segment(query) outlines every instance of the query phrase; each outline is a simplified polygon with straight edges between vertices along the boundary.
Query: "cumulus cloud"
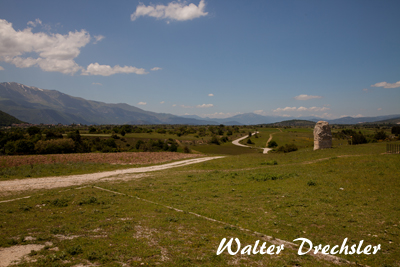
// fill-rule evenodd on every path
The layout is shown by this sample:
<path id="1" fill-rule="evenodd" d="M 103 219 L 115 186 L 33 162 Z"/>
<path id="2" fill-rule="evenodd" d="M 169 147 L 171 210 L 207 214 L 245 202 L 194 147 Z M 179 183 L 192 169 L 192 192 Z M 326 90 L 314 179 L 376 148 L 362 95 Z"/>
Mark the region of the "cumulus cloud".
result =
<path id="1" fill-rule="evenodd" d="M 204 16 L 206 16 L 209 12 L 204 12 L 205 6 L 205 1 L 201 0 L 198 6 L 192 3 L 188 5 L 183 2 L 171 2 L 166 6 L 161 4 L 156 6 L 152 5 L 146 6 L 142 3 L 137 6 L 135 12 L 131 14 L 131 22 L 142 16 L 146 16 L 153 17 L 159 19 L 169 19 L 173 20 L 182 21 L 190 20 Z"/>
<path id="2" fill-rule="evenodd" d="M 0 19 L 0 60 L 14 65 L 20 68 L 24 68 L 34 66 L 38 66 L 45 71 L 55 71 L 67 74 L 72 74 L 82 69 L 74 60 L 79 54 L 81 48 L 90 42 L 90 36 L 85 30 L 70 32 L 64 35 L 59 34 L 33 33 L 31 28 L 27 28 L 22 31 L 17 31 L 12 27 L 12 23 L 7 22 L 6 20 Z M 34 53 L 39 54 L 37 58 L 29 57 L 25 58 L 21 56 L 26 53 Z M 37 25 L 41 20 L 37 20 L 29 24 Z"/>
<path id="3" fill-rule="evenodd" d="M 400 87 L 400 81 L 399 81 L 395 83 L 380 82 L 373 85 L 370 86 L 372 87 L 376 87 L 391 88 L 396 88 Z"/>
<path id="4" fill-rule="evenodd" d="M 93 43 L 95 44 L 104 39 L 106 37 L 102 35 L 96 35 L 92 37 L 96 38 L 95 39 L 95 41 Z"/>
<path id="5" fill-rule="evenodd" d="M 211 97 L 215 95 L 211 93 L 207 95 Z"/>
<path id="6" fill-rule="evenodd" d="M 139 102 L 138 105 L 146 105 L 148 103 L 146 102 Z"/>
<path id="7" fill-rule="evenodd" d="M 178 105 L 174 104 L 171 106 L 175 107 Z"/>
<path id="8" fill-rule="evenodd" d="M 303 94 L 295 97 L 293 97 L 297 100 L 302 100 L 317 99 L 322 98 L 322 96 L 316 96 Z"/>
<path id="9" fill-rule="evenodd" d="M 0 70 L 4 70 L 5 69 L 1 66 L 0 65 Z"/>
<path id="10" fill-rule="evenodd" d="M 90 64 L 86 70 L 75 62 L 75 58 L 80 54 L 82 48 L 90 42 L 91 38 L 90 34 L 84 30 L 77 31 L 66 34 L 48 34 L 43 32 L 33 33 L 31 28 L 16 31 L 13 27 L 12 23 L 0 18 L 0 61 L 12 64 L 19 68 L 26 68 L 36 66 L 40 67 L 43 71 L 54 72 L 60 72 L 66 74 L 73 74 L 81 70 L 83 75 L 102 75 L 106 76 L 117 73 L 129 73 L 146 74 L 145 70 L 129 66 L 121 67 L 117 65 L 112 68 L 107 65 L 99 65 L 98 63 Z M 35 26 L 42 23 L 38 18 L 37 20 L 28 22 L 28 25 Z M 93 38 L 98 41 L 105 37 L 98 35 Z M 29 57 L 24 57 L 25 54 L 29 54 Z"/>
<path id="11" fill-rule="evenodd" d="M 122 67 L 118 65 L 116 65 L 112 67 L 108 65 L 100 65 L 100 64 L 96 62 L 97 63 L 92 63 L 88 66 L 86 70 L 82 70 L 82 75 L 96 75 L 109 76 L 118 73 L 130 73 L 143 74 L 147 74 L 147 72 L 142 68 L 138 68 L 130 66 L 126 66 Z"/>
<path id="12" fill-rule="evenodd" d="M 195 107 L 200 108 L 206 108 L 213 107 L 213 104 L 201 104 L 203 105 L 198 105 Z"/>
<path id="13" fill-rule="evenodd" d="M 155 67 L 150 70 L 153 71 L 161 70 L 163 69 L 159 67 Z"/>
<path id="14" fill-rule="evenodd" d="M 275 112 L 297 112 L 308 111 L 319 112 L 328 110 L 331 108 L 323 107 L 313 107 L 307 108 L 302 106 L 297 108 L 296 107 L 292 107 L 278 108 L 272 111 Z"/>
<path id="15" fill-rule="evenodd" d="M 380 111 L 383 109 L 381 108 L 376 109 L 379 111 Z"/>
<path id="16" fill-rule="evenodd" d="M 97 85 L 102 86 L 102 84 L 101 83 L 97 83 L 93 82 L 92 85 Z"/>
<path id="17" fill-rule="evenodd" d="M 164 104 L 165 102 L 166 101 L 161 101 L 160 104 Z"/>

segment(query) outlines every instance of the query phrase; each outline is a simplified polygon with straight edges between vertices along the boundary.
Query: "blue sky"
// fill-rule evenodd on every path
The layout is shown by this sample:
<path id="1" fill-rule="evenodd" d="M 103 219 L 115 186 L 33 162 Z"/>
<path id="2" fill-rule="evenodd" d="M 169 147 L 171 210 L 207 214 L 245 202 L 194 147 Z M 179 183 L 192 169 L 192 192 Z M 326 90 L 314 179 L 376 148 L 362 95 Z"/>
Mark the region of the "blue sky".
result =
<path id="1" fill-rule="evenodd" d="M 331 119 L 343 116 L 372 116 L 400 114 L 400 1 L 222 1 L 218 0 L 168 1 L 150 1 L 0 1 L 0 82 L 16 82 L 45 89 L 54 89 L 74 96 L 110 103 L 126 103 L 146 110 L 181 115 L 187 114 L 214 117 L 227 117 L 242 113 L 253 112 L 264 115 L 295 116 L 315 116 Z"/>

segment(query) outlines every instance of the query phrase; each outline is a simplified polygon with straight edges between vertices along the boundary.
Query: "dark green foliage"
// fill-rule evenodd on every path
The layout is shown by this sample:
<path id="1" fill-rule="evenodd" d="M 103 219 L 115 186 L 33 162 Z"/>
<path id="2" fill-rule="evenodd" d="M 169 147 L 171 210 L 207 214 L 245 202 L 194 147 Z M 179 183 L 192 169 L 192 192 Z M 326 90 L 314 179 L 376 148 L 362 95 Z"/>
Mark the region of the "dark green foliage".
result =
<path id="1" fill-rule="evenodd" d="M 274 141 L 272 140 L 268 142 L 268 148 L 274 148 L 278 146 L 278 144 Z"/>
<path id="2" fill-rule="evenodd" d="M 39 134 L 41 133 L 41 129 L 39 127 L 33 126 L 31 128 L 30 126 L 27 130 L 27 131 L 30 136 L 35 136 L 33 135 Z"/>
<path id="3" fill-rule="evenodd" d="M 378 140 L 385 140 L 387 137 L 387 135 L 385 131 L 383 130 L 376 132 L 374 136 L 375 139 Z"/>
<path id="4" fill-rule="evenodd" d="M 250 138 L 249 138 L 246 143 L 249 144 L 254 144 L 251 140 Z"/>
<path id="5" fill-rule="evenodd" d="M 71 132 L 67 134 L 67 137 L 72 139 L 75 143 L 77 143 L 81 142 L 81 136 L 79 130 L 74 131 L 76 132 Z"/>
<path id="6" fill-rule="evenodd" d="M 298 149 L 296 145 L 294 144 L 285 144 L 284 146 L 280 146 L 277 150 L 278 152 L 282 152 L 286 153 L 294 151 L 297 151 Z"/>
<path id="7" fill-rule="evenodd" d="M 40 140 L 35 144 L 35 149 L 36 153 L 41 154 L 58 154 L 71 153 L 75 152 L 76 149 L 75 144 L 72 139 L 56 139 L 52 140 L 48 140 L 44 141 Z"/>
<path id="8" fill-rule="evenodd" d="M 20 120 L 12 116 L 11 115 L 0 110 L 0 126 L 11 126 L 13 124 L 18 124 L 25 123 Z"/>
<path id="9" fill-rule="evenodd" d="M 63 135 L 62 134 L 51 130 L 48 130 L 44 132 L 46 136 L 45 140 L 59 139 L 63 138 Z M 68 138 L 70 138 L 69 136 Z"/>
<path id="10" fill-rule="evenodd" d="M 310 186 L 316 186 L 317 185 L 315 181 L 310 180 L 310 181 L 307 182 L 307 185 Z"/>
<path id="11" fill-rule="evenodd" d="M 396 135 L 396 136 L 400 134 L 400 126 L 393 126 L 391 130 L 391 133 Z"/>
<path id="12" fill-rule="evenodd" d="M 77 255 L 82 253 L 83 251 L 81 246 L 80 245 L 77 245 L 67 248 L 67 253 L 71 255 Z"/>
<path id="13" fill-rule="evenodd" d="M 220 144 L 218 137 L 214 135 L 214 137 L 213 135 L 210 141 L 211 144 L 221 145 Z"/>
<path id="14" fill-rule="evenodd" d="M 188 146 L 184 146 L 183 151 L 185 153 L 190 153 L 191 151 Z"/>
<path id="15" fill-rule="evenodd" d="M 276 165 L 279 163 L 275 160 L 270 160 L 272 161 L 262 162 L 261 165 Z"/>
<path id="16" fill-rule="evenodd" d="M 34 143 L 28 140 L 27 140 L 22 139 L 15 142 L 15 150 L 14 150 L 16 154 L 30 154 L 34 153 L 35 149 L 35 147 Z"/>

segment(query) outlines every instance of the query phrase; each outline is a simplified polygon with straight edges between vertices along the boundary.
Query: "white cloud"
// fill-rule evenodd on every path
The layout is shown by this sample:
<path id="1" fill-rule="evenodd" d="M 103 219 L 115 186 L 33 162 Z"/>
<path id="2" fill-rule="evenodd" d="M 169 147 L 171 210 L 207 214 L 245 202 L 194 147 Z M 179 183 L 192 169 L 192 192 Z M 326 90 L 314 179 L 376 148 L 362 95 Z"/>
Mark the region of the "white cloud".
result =
<path id="1" fill-rule="evenodd" d="M 295 97 L 293 97 L 297 100 L 302 100 L 317 99 L 322 98 L 322 96 L 316 96 L 303 94 Z"/>
<path id="2" fill-rule="evenodd" d="M 89 43 L 91 35 L 84 30 L 72 32 L 64 35 L 58 34 L 47 34 L 42 32 L 32 33 L 32 28 L 27 28 L 22 31 L 17 31 L 12 27 L 12 23 L 7 22 L 6 20 L 0 19 L 0 61 L 11 63 L 20 68 L 24 68 L 34 66 L 38 66 L 45 71 L 54 71 L 68 74 L 72 74 L 82 69 L 74 60 L 79 54 L 82 47 Z M 30 57 L 26 58 L 22 57 L 26 53 L 34 53 L 39 54 L 37 58 Z M 41 21 L 37 20 L 28 24 L 32 25 L 36 25 Z"/>
<path id="3" fill-rule="evenodd" d="M 75 58 L 80 54 L 80 50 L 90 42 L 91 37 L 89 33 L 84 30 L 77 31 L 66 34 L 48 34 L 43 32 L 33 33 L 31 28 L 16 31 L 8 21 L 0 19 L 0 60 L 14 65 L 19 68 L 26 68 L 36 66 L 40 67 L 43 71 L 54 72 L 60 72 L 66 74 L 73 74 L 81 70 L 83 75 L 102 75 L 106 76 L 117 73 L 127 73 L 146 74 L 145 70 L 129 66 L 121 67 L 117 65 L 112 68 L 107 65 L 99 65 L 98 63 L 90 64 L 86 70 L 75 62 Z M 28 22 L 28 25 L 35 26 L 42 23 L 38 18 L 37 20 Z M 99 35 L 94 37 L 96 41 L 100 41 L 104 36 Z M 24 57 L 24 54 L 30 54 L 30 57 Z"/>
<path id="4" fill-rule="evenodd" d="M 165 102 L 166 101 L 161 101 L 160 104 L 164 104 Z"/>
<path id="5" fill-rule="evenodd" d="M 382 82 L 380 82 L 370 86 L 372 87 L 376 87 L 391 88 L 396 88 L 400 87 L 400 81 L 399 81 L 395 83 L 390 84 L 392 83 Z"/>
<path id="6" fill-rule="evenodd" d="M 204 16 L 205 16 L 209 13 L 204 11 L 205 5 L 205 1 L 201 0 L 198 6 L 192 3 L 186 6 L 184 2 L 171 2 L 166 6 L 161 4 L 156 6 L 152 5 L 146 6 L 142 3 L 137 6 L 135 12 L 131 14 L 131 22 L 142 16 L 148 16 L 153 17 L 159 19 L 168 19 L 182 21 L 190 20 Z"/>
<path id="7" fill-rule="evenodd" d="M 215 118 L 226 118 L 234 116 L 239 114 L 243 114 L 241 112 L 231 113 L 215 112 L 216 113 L 209 114 L 205 114 L 199 115 L 204 118 L 204 117 Z"/>
<path id="8" fill-rule="evenodd" d="M 263 110 L 255 110 L 253 113 L 257 114 L 262 115 L 265 113 Z"/>
<path id="9" fill-rule="evenodd" d="M 92 36 L 95 38 L 95 41 L 92 43 L 95 44 L 97 43 L 105 38 L 105 36 L 101 35 L 96 35 Z"/>
<path id="10" fill-rule="evenodd" d="M 185 108 L 194 108 L 191 106 L 180 105 L 180 107 Z"/>
<path id="11" fill-rule="evenodd" d="M 211 93 L 207 95 L 211 97 L 215 95 Z"/>
<path id="12" fill-rule="evenodd" d="M 174 104 L 171 106 L 175 107 L 178 105 Z"/>
<path id="13" fill-rule="evenodd" d="M 150 70 L 153 71 L 161 70 L 163 69 L 159 67 L 155 67 Z"/>
<path id="14" fill-rule="evenodd" d="M 82 70 L 82 75 L 96 75 L 109 76 L 118 73 L 130 73 L 143 74 L 147 74 L 147 72 L 142 68 L 138 68 L 130 66 L 126 66 L 122 67 L 118 65 L 116 65 L 112 67 L 108 65 L 100 65 L 100 64 L 96 62 L 97 63 L 92 63 L 88 66 L 86 70 Z"/>
<path id="15" fill-rule="evenodd" d="M 0 70 L 4 70 L 5 69 L 1 66 L 0 65 Z"/>
<path id="16" fill-rule="evenodd" d="M 213 107 L 213 104 L 201 104 L 203 105 L 198 105 L 195 107 L 200 108 L 206 108 Z"/>
<path id="17" fill-rule="evenodd" d="M 41 20 L 37 18 L 37 19 L 34 20 L 36 21 L 30 21 L 26 24 L 29 25 L 33 26 L 31 27 L 36 27 L 38 25 L 42 25 L 42 21 Z"/>
<path id="18" fill-rule="evenodd" d="M 138 105 L 146 105 L 148 103 L 146 102 L 139 102 Z"/>
<path id="19" fill-rule="evenodd" d="M 102 86 L 102 84 L 101 83 L 97 83 L 93 82 L 92 85 L 97 85 Z"/>
<path id="20" fill-rule="evenodd" d="M 383 109 L 381 108 L 376 109 L 379 111 L 380 111 Z"/>
<path id="21" fill-rule="evenodd" d="M 364 117 L 362 114 L 358 114 L 352 117 L 356 118 L 363 117 Z"/>
<path id="22" fill-rule="evenodd" d="M 366 88 L 362 89 L 365 93 L 366 92 L 370 91 Z"/>
<path id="23" fill-rule="evenodd" d="M 323 107 L 313 107 L 307 108 L 302 106 L 297 108 L 296 107 L 292 107 L 278 108 L 272 111 L 275 112 L 295 112 L 293 111 L 297 112 L 308 111 L 319 112 L 328 110 L 331 108 Z"/>

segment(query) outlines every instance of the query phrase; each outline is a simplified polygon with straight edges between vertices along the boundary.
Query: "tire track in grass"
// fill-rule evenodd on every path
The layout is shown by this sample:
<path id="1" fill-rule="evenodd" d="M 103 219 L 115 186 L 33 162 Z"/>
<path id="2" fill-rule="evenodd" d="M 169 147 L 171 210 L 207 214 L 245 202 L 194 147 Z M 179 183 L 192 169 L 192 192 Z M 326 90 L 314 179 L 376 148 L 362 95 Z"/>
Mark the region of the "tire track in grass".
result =
<path id="1" fill-rule="evenodd" d="M 185 212 L 195 216 L 209 221 L 227 226 L 234 227 L 240 230 L 248 233 L 252 235 L 260 238 L 263 240 L 275 245 L 284 245 L 288 248 L 295 250 L 299 247 L 299 245 L 285 240 L 280 239 L 255 231 L 235 225 L 230 224 L 223 221 L 218 220 L 208 217 L 189 211 Z M 330 261 L 329 262 L 340 265 L 344 264 L 361 266 L 370 267 L 366 265 L 363 265 L 348 261 L 342 258 L 336 256 L 330 255 L 320 254 L 322 253 L 313 254 L 316 252 L 312 248 L 308 254 L 320 260 Z M 119 192 L 96 186 L 93 186 L 93 188 L 112 193 L 125 196 L 156 205 L 161 206 L 168 209 L 184 213 L 185 211 L 177 208 L 161 204 L 153 201 Z"/>

